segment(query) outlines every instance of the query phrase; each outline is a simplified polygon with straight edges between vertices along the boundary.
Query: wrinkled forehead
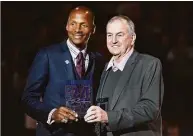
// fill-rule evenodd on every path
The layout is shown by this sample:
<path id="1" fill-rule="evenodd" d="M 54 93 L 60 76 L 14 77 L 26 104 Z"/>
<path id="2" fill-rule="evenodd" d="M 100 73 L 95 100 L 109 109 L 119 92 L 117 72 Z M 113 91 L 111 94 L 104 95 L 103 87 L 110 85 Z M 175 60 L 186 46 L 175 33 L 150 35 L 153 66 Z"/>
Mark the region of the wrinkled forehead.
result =
<path id="1" fill-rule="evenodd" d="M 128 32 L 128 25 L 126 21 L 121 19 L 116 19 L 118 20 L 114 20 L 108 23 L 107 26 L 106 31 L 107 29 L 107 34 L 108 32 L 111 33 L 115 33 L 124 32 Z"/>

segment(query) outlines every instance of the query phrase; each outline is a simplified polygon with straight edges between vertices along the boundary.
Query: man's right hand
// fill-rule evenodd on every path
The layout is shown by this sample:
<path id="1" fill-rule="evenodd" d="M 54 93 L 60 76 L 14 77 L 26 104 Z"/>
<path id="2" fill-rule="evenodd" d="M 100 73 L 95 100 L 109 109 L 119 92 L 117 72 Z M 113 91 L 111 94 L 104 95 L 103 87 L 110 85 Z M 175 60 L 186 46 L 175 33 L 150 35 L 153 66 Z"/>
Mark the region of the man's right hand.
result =
<path id="1" fill-rule="evenodd" d="M 57 123 L 62 122 L 66 123 L 70 120 L 72 120 L 77 121 L 78 119 L 77 120 L 78 115 L 75 111 L 71 110 L 66 107 L 60 107 L 58 108 L 53 112 L 52 116 L 52 120 L 53 120 Z"/>

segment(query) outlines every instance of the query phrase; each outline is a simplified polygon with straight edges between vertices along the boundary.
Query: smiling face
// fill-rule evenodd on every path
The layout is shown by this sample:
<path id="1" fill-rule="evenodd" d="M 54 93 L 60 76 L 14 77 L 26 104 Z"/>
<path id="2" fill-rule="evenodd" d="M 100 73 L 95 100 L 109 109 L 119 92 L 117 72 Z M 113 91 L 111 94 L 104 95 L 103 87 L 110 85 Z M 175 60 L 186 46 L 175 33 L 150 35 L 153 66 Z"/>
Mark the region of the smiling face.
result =
<path id="1" fill-rule="evenodd" d="M 118 19 L 111 22 L 107 25 L 107 47 L 110 53 L 114 56 L 118 57 L 123 57 L 133 46 L 133 38 L 131 34 L 129 34 L 129 30 L 127 22 L 124 20 Z"/>
<path id="2" fill-rule="evenodd" d="M 91 34 L 94 33 L 94 29 L 95 27 L 93 21 L 94 18 L 91 12 L 88 10 L 84 8 L 77 8 L 70 13 L 70 14 L 66 28 L 66 29 L 68 33 L 69 40 L 77 47 L 81 49 L 82 48 L 84 48 L 88 41 Z"/>

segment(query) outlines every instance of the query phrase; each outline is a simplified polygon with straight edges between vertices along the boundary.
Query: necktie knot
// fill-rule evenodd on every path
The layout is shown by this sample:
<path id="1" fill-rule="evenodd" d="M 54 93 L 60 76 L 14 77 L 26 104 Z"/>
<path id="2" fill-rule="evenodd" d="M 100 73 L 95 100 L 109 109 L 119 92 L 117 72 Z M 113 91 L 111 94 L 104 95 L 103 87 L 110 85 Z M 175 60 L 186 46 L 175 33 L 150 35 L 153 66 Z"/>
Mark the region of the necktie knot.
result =
<path id="1" fill-rule="evenodd" d="M 81 51 L 77 56 L 77 60 L 79 60 L 84 59 L 83 54 Z"/>

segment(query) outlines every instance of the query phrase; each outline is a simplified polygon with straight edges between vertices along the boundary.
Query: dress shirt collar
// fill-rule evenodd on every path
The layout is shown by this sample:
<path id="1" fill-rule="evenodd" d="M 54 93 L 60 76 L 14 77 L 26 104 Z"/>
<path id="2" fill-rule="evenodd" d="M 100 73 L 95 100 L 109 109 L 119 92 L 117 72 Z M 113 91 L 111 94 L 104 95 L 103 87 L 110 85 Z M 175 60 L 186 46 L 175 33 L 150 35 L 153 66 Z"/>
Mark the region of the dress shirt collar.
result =
<path id="1" fill-rule="evenodd" d="M 77 58 L 78 54 L 81 52 L 83 53 L 84 58 L 86 58 L 86 57 L 87 53 L 86 55 L 87 45 L 86 46 L 82 51 L 81 51 L 71 42 L 70 42 L 69 38 L 67 41 L 67 45 L 70 51 L 73 58 Z"/>
<path id="2" fill-rule="evenodd" d="M 112 57 L 108 64 L 106 71 L 110 68 L 112 67 L 113 71 L 115 71 L 119 69 L 121 71 L 123 71 L 124 68 L 127 62 L 127 61 L 130 57 L 134 50 L 134 48 L 132 48 L 122 59 L 118 64 L 114 59 L 114 56 Z"/>

